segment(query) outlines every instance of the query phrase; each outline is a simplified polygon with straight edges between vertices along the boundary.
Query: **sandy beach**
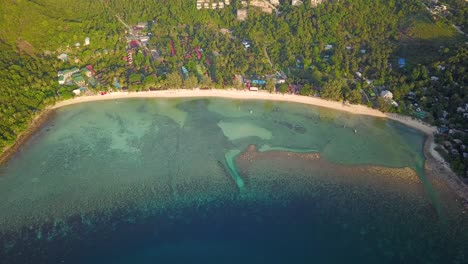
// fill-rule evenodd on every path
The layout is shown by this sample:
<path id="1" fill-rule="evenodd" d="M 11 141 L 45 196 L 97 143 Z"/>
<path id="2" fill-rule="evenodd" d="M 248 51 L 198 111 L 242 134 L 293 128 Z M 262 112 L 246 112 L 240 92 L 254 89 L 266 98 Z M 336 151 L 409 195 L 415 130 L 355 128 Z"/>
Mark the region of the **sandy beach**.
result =
<path id="1" fill-rule="evenodd" d="M 451 171 L 449 166 L 435 150 L 435 144 L 433 135 L 436 131 L 435 127 L 418 120 L 409 117 L 391 113 L 387 114 L 375 109 L 370 108 L 362 105 L 355 105 L 343 104 L 342 102 L 330 101 L 315 97 L 288 94 L 270 93 L 263 91 L 233 90 L 235 89 L 223 90 L 210 89 L 206 90 L 170 90 L 139 92 L 114 92 L 101 95 L 101 94 L 77 97 L 69 100 L 61 101 L 46 109 L 33 123 L 30 129 L 20 136 L 16 144 L 8 149 L 4 150 L 0 158 L 0 163 L 6 161 L 19 147 L 28 137 L 43 121 L 48 120 L 43 116 L 48 116 L 52 110 L 62 107 L 75 104 L 97 101 L 122 99 L 129 98 L 201 98 L 205 97 L 216 98 L 226 98 L 246 100 L 260 100 L 281 101 L 298 103 L 323 107 L 355 114 L 386 118 L 399 122 L 407 126 L 418 130 L 427 135 L 424 151 L 427 160 L 426 167 L 434 174 L 446 181 L 459 196 L 468 201 L 468 186 L 462 183 L 460 179 Z"/>

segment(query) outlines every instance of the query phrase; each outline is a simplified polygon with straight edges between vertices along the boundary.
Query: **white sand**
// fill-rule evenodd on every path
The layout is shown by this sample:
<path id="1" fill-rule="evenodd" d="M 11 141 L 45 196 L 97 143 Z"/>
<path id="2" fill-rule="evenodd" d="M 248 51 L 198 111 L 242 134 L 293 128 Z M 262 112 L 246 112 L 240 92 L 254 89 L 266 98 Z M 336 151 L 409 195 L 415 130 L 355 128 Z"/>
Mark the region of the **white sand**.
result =
<path id="1" fill-rule="evenodd" d="M 429 125 L 417 120 L 407 117 L 395 114 L 386 114 L 374 109 L 361 105 L 346 105 L 340 102 L 332 101 L 328 101 L 320 98 L 314 97 L 286 94 L 272 94 L 265 91 L 260 91 L 256 92 L 244 90 L 214 90 L 169 90 L 141 92 L 115 92 L 104 95 L 99 95 L 83 96 L 68 100 L 59 102 L 51 108 L 54 109 L 69 105 L 86 102 L 127 98 L 185 98 L 208 97 L 228 98 L 248 100 L 251 99 L 264 100 L 283 101 L 299 103 L 318 106 L 343 111 L 354 114 L 366 115 L 391 119 L 402 123 L 408 126 L 416 129 L 428 135 L 432 134 L 436 131 L 435 127 Z"/>

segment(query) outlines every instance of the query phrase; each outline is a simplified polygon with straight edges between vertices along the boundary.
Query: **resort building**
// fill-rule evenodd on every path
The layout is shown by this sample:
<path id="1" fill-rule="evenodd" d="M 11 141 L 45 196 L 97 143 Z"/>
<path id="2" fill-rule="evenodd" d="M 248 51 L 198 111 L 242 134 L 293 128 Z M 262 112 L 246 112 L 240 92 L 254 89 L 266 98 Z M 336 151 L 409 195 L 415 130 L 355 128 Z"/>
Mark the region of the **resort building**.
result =
<path id="1" fill-rule="evenodd" d="M 311 0 L 311 6 L 314 7 L 315 7 L 319 4 L 323 2 L 323 0 Z"/>
<path id="2" fill-rule="evenodd" d="M 65 79 L 63 75 L 59 75 L 58 77 L 58 81 L 59 85 L 63 85 L 65 83 Z"/>
<path id="3" fill-rule="evenodd" d="M 72 68 L 72 69 L 61 71 L 58 72 L 58 76 L 64 76 L 65 80 L 66 79 L 70 78 L 73 74 L 79 72 L 79 69 L 77 68 Z"/>
<path id="4" fill-rule="evenodd" d="M 310 0 L 310 3 L 312 7 L 316 7 L 319 4 L 325 1 L 323 0 Z M 292 0 L 291 3 L 294 6 L 298 6 L 304 3 L 303 2 L 302 0 Z"/>
<path id="5" fill-rule="evenodd" d="M 85 85 L 85 80 L 82 75 L 77 73 L 72 76 L 73 81 L 77 86 L 81 86 L 80 87 Z"/>
<path id="6" fill-rule="evenodd" d="M 390 100 L 394 99 L 393 98 L 393 94 L 390 91 L 386 90 L 385 90 L 381 92 L 380 96 L 385 99 Z"/>
<path id="7" fill-rule="evenodd" d="M 299 6 L 299 5 L 303 4 L 303 1 L 299 0 L 292 0 L 291 3 L 291 5 L 295 6 Z"/>
<path id="8" fill-rule="evenodd" d="M 226 6 L 224 5 L 230 5 L 230 0 L 197 0 L 196 3 L 196 7 L 198 10 L 203 9 L 222 9 Z"/>
<path id="9" fill-rule="evenodd" d="M 267 1 L 263 0 L 252 0 L 254 1 L 250 1 L 250 6 L 252 6 L 256 7 L 261 8 L 262 11 L 268 13 L 272 13 L 273 9 L 276 10 L 276 7 L 271 3 Z"/>
<path id="10" fill-rule="evenodd" d="M 57 58 L 64 62 L 68 60 L 68 55 L 65 53 L 61 53 Z"/>
<path id="11" fill-rule="evenodd" d="M 279 6 L 280 4 L 279 0 L 270 0 L 270 3 L 275 6 Z"/>
<path id="12" fill-rule="evenodd" d="M 239 20 L 243 20 L 246 18 L 243 18 L 247 11 L 242 10 L 250 6 L 257 7 L 261 8 L 263 12 L 272 13 L 272 11 L 277 9 L 280 4 L 280 0 L 249 0 L 251 1 L 242 0 L 240 2 L 243 8 L 242 8 L 238 17 Z M 196 6 L 197 10 L 206 9 L 222 9 L 226 6 L 230 5 L 230 0 L 196 0 Z"/>
<path id="13" fill-rule="evenodd" d="M 237 12 L 237 19 L 241 21 L 242 21 L 246 20 L 247 16 L 247 9 L 238 9 Z"/>
<path id="14" fill-rule="evenodd" d="M 399 58 L 398 61 L 399 68 L 402 68 L 406 66 L 406 60 L 403 58 Z"/>
<path id="15" fill-rule="evenodd" d="M 136 29 L 143 30 L 148 28 L 148 23 L 146 22 L 139 22 L 135 27 Z"/>
<path id="16" fill-rule="evenodd" d="M 92 74 L 90 70 L 86 68 L 82 68 L 81 71 L 82 74 L 89 78 L 90 76 L 91 78 Z"/>
<path id="17" fill-rule="evenodd" d="M 68 69 L 68 70 L 59 71 L 57 75 L 58 77 L 58 81 L 59 85 L 70 84 L 74 83 L 80 87 L 86 86 L 86 82 L 84 76 L 88 78 L 88 80 L 93 78 L 93 76 L 95 73 L 94 69 L 93 69 L 92 65 L 87 65 L 87 66 L 81 69 L 81 70 L 77 68 Z"/>

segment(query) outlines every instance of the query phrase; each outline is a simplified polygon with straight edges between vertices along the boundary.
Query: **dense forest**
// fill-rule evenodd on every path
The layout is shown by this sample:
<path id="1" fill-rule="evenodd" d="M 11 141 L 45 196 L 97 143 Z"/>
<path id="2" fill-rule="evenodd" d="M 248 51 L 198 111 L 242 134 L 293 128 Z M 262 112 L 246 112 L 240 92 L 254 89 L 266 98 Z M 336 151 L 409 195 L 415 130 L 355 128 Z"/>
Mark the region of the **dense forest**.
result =
<path id="1" fill-rule="evenodd" d="M 248 7 L 248 17 L 244 22 L 236 19 L 236 10 L 242 6 L 239 0 L 222 9 L 196 9 L 196 1 L 178 0 L 140 0 L 137 4 L 129 0 L 73 1 L 35 0 L 1 0 L 0 21 L 0 99 L 0 149 L 11 145 L 36 114 L 52 102 L 72 97 L 77 85 L 58 85 L 56 72 L 75 67 L 93 66 L 99 77 L 99 84 L 88 87 L 91 93 L 118 88 L 132 90 L 208 87 L 222 88 L 243 86 L 235 76 L 266 80 L 265 89 L 281 92 L 292 92 L 334 100 L 343 100 L 379 108 L 383 111 L 411 115 L 458 133 L 441 137 L 440 141 L 460 139 L 466 142 L 467 122 L 462 109 L 468 103 L 466 74 L 467 54 L 466 37 L 456 32 L 450 23 L 455 23 L 463 28 L 466 23 L 466 2 L 457 0 L 445 0 L 453 12 L 443 20 L 432 17 L 419 0 L 362 0 L 328 1 L 314 8 L 306 0 L 302 6 L 291 6 L 289 1 L 283 1 L 278 10 L 270 14 L 253 7 Z M 149 22 L 144 34 L 151 36 L 146 46 L 129 48 L 129 27 L 140 22 Z M 441 149 L 459 173 L 466 177 L 467 162 L 460 145 L 457 153 L 451 148 Z M 378 96 L 384 90 L 392 91 L 394 104 Z M 286 83 L 278 84 L 273 80 L 281 73 L 286 76 Z M 60 53 L 67 53 L 69 60 L 63 61 L 56 58 Z M 86 37 L 92 41 L 88 46 L 81 45 Z"/>
<path id="2" fill-rule="evenodd" d="M 444 0 L 440 2 L 447 4 L 450 8 L 450 13 L 447 18 L 448 19 L 453 23 L 457 25 L 463 30 L 466 32 L 466 29 L 468 29 L 468 5 L 466 4 L 466 0 Z"/>

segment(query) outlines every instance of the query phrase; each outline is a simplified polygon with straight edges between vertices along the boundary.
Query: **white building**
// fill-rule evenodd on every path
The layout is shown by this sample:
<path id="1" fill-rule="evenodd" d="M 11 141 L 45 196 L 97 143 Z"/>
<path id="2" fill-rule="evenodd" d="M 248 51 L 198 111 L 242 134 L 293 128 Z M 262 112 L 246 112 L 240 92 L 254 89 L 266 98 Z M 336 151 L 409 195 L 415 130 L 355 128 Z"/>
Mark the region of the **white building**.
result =
<path id="1" fill-rule="evenodd" d="M 230 4 L 230 0 L 197 0 L 196 3 L 196 7 L 198 10 L 203 9 L 223 9 L 225 6 Z"/>
<path id="2" fill-rule="evenodd" d="M 57 58 L 64 62 L 68 60 L 68 55 L 65 53 L 61 53 Z"/>
<path id="3" fill-rule="evenodd" d="M 140 29 L 144 30 L 142 29 L 147 29 L 148 27 L 148 23 L 146 22 L 139 22 L 136 27 L 136 28 Z"/>
<path id="4" fill-rule="evenodd" d="M 279 0 L 270 0 L 270 3 L 273 5 L 278 6 L 280 4 Z"/>
<path id="5" fill-rule="evenodd" d="M 386 90 L 385 90 L 381 92 L 380 96 L 385 99 L 390 100 L 394 99 L 393 98 L 393 94 L 390 91 Z"/>
<path id="6" fill-rule="evenodd" d="M 323 0 L 311 0 L 311 6 L 315 7 L 319 4 L 323 2 Z"/>
<path id="7" fill-rule="evenodd" d="M 237 12 L 237 19 L 242 21 L 246 20 L 247 16 L 247 9 L 238 9 Z"/>
<path id="8" fill-rule="evenodd" d="M 76 89 L 72 91 L 76 96 L 77 96 L 81 94 L 81 90 L 80 89 Z"/>
<path id="9" fill-rule="evenodd" d="M 84 45 L 86 46 L 90 44 L 90 38 L 88 37 L 86 37 L 84 41 Z"/>
<path id="10" fill-rule="evenodd" d="M 59 75 L 58 77 L 58 81 L 59 85 L 63 85 L 65 82 L 65 77 L 63 75 Z"/>
<path id="11" fill-rule="evenodd" d="M 304 3 L 302 2 L 304 1 L 298 0 L 292 0 L 291 3 L 293 6 L 298 6 Z"/>

